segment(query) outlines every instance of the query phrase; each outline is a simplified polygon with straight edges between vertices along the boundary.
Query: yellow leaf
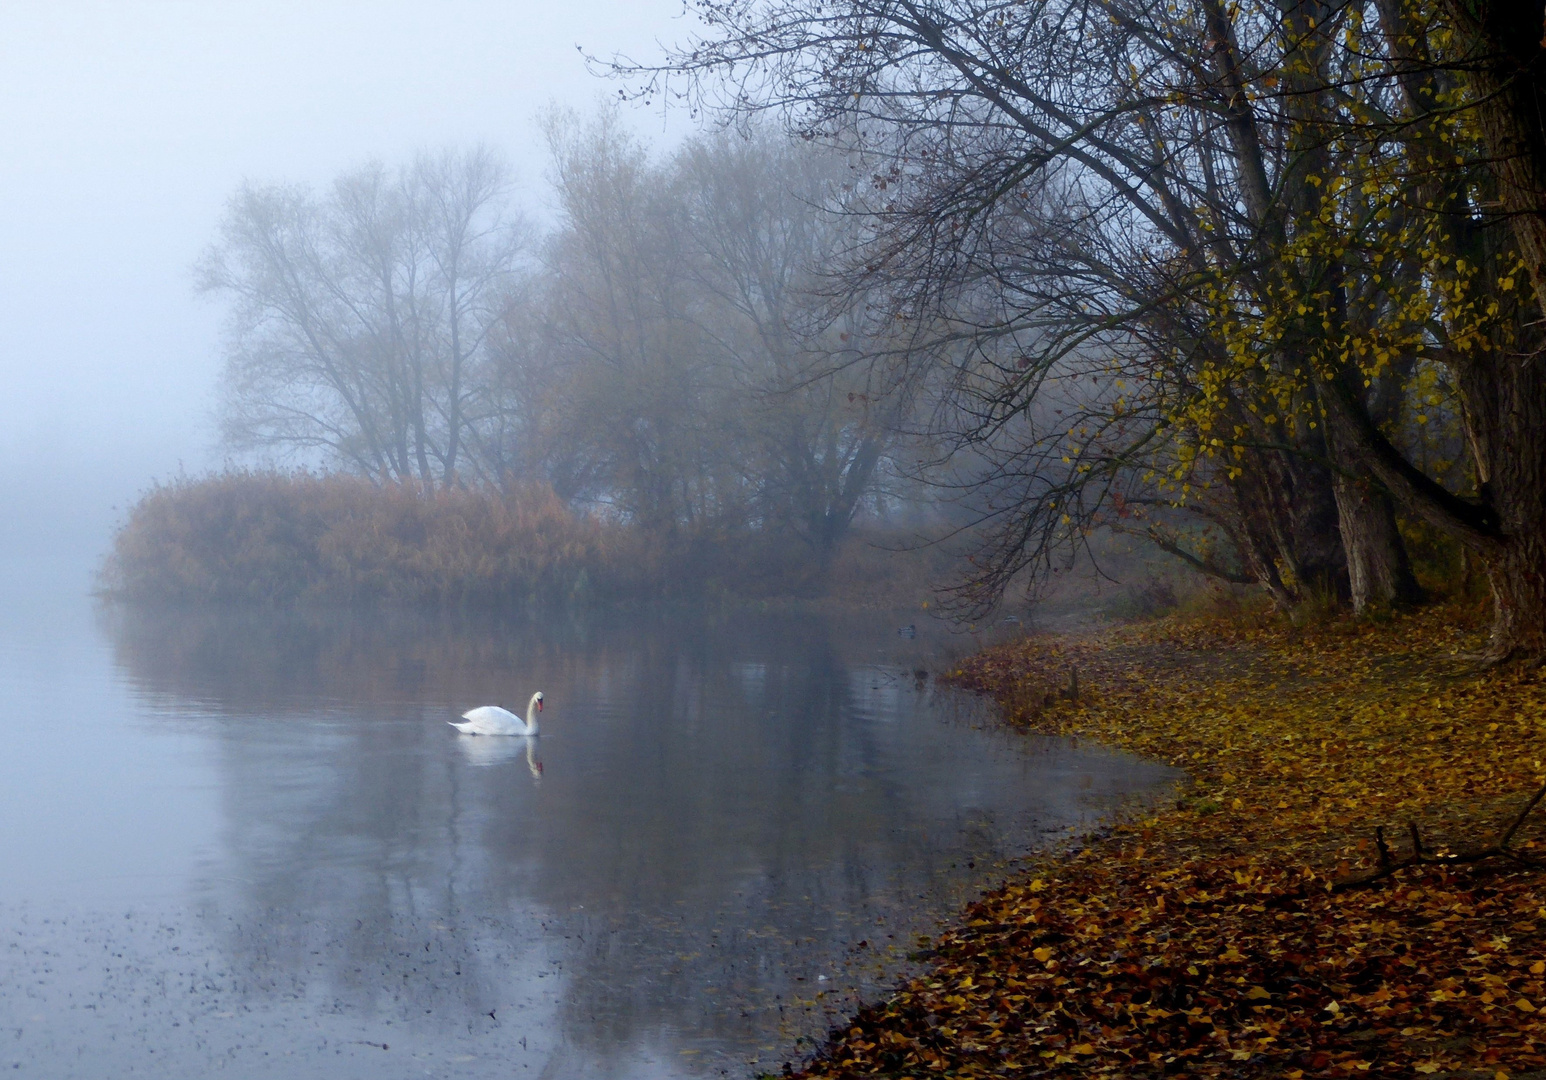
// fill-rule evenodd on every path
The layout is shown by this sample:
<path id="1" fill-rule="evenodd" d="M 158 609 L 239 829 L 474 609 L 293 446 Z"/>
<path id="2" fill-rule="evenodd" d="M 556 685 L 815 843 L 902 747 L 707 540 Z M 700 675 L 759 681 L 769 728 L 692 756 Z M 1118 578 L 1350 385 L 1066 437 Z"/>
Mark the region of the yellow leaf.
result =
<path id="1" fill-rule="evenodd" d="M 1247 999 L 1252 1000 L 1261 1000 L 1270 998 L 1270 993 L 1260 986 L 1252 986 L 1246 995 Z"/>
<path id="2" fill-rule="evenodd" d="M 1095 1052 L 1093 1046 L 1089 1043 L 1080 1043 L 1071 1048 L 1074 1054 L 1089 1055 Z"/>
<path id="3" fill-rule="evenodd" d="M 1052 954 L 1052 949 L 1045 947 L 1039 947 L 1033 950 L 1033 955 L 1038 961 L 1045 962 L 1051 958 Z"/>
<path id="4" fill-rule="evenodd" d="M 1526 998 L 1521 997 L 1514 1004 L 1517 1009 L 1527 1013 L 1532 1013 L 1537 1011 L 1535 1006 Z"/>

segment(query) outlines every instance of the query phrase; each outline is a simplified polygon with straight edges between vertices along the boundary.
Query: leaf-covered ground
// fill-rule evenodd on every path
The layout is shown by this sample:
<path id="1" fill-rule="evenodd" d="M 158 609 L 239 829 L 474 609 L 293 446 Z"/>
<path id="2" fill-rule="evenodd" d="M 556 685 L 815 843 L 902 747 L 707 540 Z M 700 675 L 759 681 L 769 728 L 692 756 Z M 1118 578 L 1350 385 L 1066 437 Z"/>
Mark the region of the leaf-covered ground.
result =
<path id="1" fill-rule="evenodd" d="M 1413 826 L 1425 850 L 1443 854 L 1485 846 L 1519 813 L 1546 774 L 1546 681 L 1539 670 L 1477 671 L 1466 655 L 1481 648 L 1481 634 L 1456 609 L 1438 609 L 1382 624 L 1336 624 L 1302 632 L 1265 621 L 1256 628 L 1193 619 L 1117 630 L 1091 639 L 1036 635 L 974 657 L 950 678 L 998 696 L 1012 722 L 1037 730 L 1091 738 L 1182 766 L 1190 779 L 1173 805 L 1133 812 L 1101 839 L 1070 855 L 1046 859 L 970 908 L 957 928 L 936 940 L 930 971 L 850 1020 L 802 1076 L 901 1076 L 1546 1077 L 1546 872 L 1509 859 L 1407 868 L 1366 887 L 1332 891 L 1331 885 L 1381 868 L 1374 830 L 1383 825 L 1392 864 L 1412 854 Z M 1546 805 L 1512 839 L 1522 860 L 1546 851 Z M 1066 692 L 1077 667 L 1079 699 Z"/>

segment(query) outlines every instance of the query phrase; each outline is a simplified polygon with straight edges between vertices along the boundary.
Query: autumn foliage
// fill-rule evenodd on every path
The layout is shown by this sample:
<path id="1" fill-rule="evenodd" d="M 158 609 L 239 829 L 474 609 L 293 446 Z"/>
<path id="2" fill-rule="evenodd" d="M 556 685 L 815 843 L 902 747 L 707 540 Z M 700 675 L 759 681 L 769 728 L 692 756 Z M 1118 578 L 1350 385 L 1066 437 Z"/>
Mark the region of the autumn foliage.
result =
<path id="1" fill-rule="evenodd" d="M 851 1020 L 806 1070 L 804 1076 L 1358 1076 L 1515 1077 L 1546 1073 L 1546 878 L 1532 862 L 1546 835 L 1532 816 L 1511 841 L 1512 856 L 1461 864 L 1446 858 L 1492 841 L 1542 784 L 1541 726 L 1546 717 L 1546 684 L 1536 670 L 1477 671 L 1468 653 L 1484 641 L 1465 614 L 1449 608 L 1382 625 L 1339 623 L 1309 631 L 1176 620 L 1080 640 L 1037 635 L 975 657 L 950 677 L 1000 697 L 1013 722 L 1042 731 L 1092 738 L 1179 765 L 1189 777 L 1165 806 L 1138 808 L 1105 836 L 1064 857 L 1045 857 L 970 909 L 959 927 L 935 941 L 930 970 Z M 1411 855 L 1415 836 L 1429 862 L 1353 888 L 1344 887 L 1380 870 L 1375 828 L 1382 827 L 1392 865 Z M 1067 693 L 1074 667 L 1080 671 L 1078 700 Z"/>

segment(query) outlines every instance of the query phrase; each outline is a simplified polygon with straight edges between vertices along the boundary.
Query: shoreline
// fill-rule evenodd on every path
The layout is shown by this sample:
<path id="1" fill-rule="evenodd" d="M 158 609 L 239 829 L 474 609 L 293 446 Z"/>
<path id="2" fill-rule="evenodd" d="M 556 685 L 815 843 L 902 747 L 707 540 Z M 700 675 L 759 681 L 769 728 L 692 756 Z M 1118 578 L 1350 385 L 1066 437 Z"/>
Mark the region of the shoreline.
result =
<path id="1" fill-rule="evenodd" d="M 1546 845 L 1546 810 L 1529 815 L 1509 844 L 1516 858 L 1398 868 L 1378 882 L 1331 890 L 1409 858 L 1415 834 L 1428 860 L 1477 848 L 1496 838 L 1546 779 L 1546 682 L 1537 670 L 1473 668 L 1483 631 L 1472 612 L 1450 605 L 1380 621 L 1341 621 L 1299 630 L 1275 620 L 1172 618 L 1081 636 L 1034 635 L 980 652 L 941 678 L 997 698 L 1008 725 L 1037 733 L 1088 738 L 1183 769 L 1174 805 L 1118 816 L 1102 834 L 1072 852 L 1041 858 L 972 905 L 932 945 L 931 968 L 851 1017 L 796 1076 L 1409 1076 L 1515 1078 L 1546 1074 L 1546 871 L 1525 863 Z"/>

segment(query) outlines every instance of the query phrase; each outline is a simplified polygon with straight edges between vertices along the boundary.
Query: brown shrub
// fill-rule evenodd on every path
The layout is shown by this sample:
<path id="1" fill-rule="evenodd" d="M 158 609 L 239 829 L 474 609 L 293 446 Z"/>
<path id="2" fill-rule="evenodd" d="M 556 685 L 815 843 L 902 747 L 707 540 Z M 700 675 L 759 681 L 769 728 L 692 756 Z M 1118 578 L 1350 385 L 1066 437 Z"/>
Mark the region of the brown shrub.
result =
<path id="1" fill-rule="evenodd" d="M 377 601 L 476 606 L 631 593 L 646 585 L 623 549 L 631 543 L 621 530 L 571 512 L 548 488 L 530 486 L 502 496 L 470 491 L 423 492 L 407 485 L 379 486 L 361 478 L 336 474 L 235 471 L 205 478 L 182 480 L 153 488 L 134 507 L 117 536 L 102 575 L 103 591 L 117 597 L 178 602 L 240 601 L 272 603 Z"/>
<path id="2" fill-rule="evenodd" d="M 796 538 L 749 530 L 685 529 L 661 535 L 575 513 L 546 486 L 527 486 L 505 494 L 465 490 L 425 492 L 408 485 L 383 485 L 345 474 L 243 470 L 155 486 L 140 499 L 119 531 L 100 576 L 101 592 L 117 599 L 179 603 L 346 604 L 379 602 L 449 607 L 505 607 L 527 603 L 601 602 L 663 598 L 756 600 L 832 598 L 848 606 L 914 605 L 929 595 L 929 582 L 946 577 L 946 558 L 939 550 L 897 551 L 886 535 L 856 531 L 827 566 Z"/>

